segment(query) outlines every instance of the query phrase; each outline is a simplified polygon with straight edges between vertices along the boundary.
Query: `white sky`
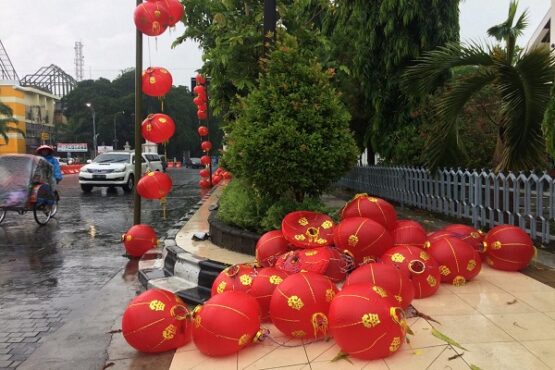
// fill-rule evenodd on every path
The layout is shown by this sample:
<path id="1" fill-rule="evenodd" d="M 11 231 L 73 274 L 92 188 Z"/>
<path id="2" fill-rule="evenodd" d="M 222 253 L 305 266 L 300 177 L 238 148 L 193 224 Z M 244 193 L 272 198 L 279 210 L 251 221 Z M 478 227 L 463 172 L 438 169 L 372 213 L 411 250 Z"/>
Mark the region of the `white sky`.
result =
<path id="1" fill-rule="evenodd" d="M 95 79 L 102 76 L 113 80 L 124 69 L 134 66 L 135 60 L 135 28 L 133 22 L 133 11 L 136 5 L 136 0 L 0 0 L 0 37 L 20 78 L 27 74 L 33 73 L 43 66 L 56 64 L 70 74 L 75 76 L 74 57 L 74 45 L 77 40 L 84 44 L 83 53 L 85 60 L 84 77 Z M 144 36 L 144 67 L 151 65 L 166 67 L 174 76 L 174 84 L 189 85 L 190 79 L 202 65 L 201 52 L 194 43 L 188 42 L 171 51 L 170 46 L 173 40 L 183 32 L 184 26 L 180 22 L 172 33 L 166 32 L 156 39 Z M 464 0 L 461 4 L 461 39 L 485 40 L 487 28 L 504 20 L 508 9 L 509 0 Z M 524 46 L 549 8 L 550 0 L 520 0 L 520 10 L 529 9 L 529 27 L 519 43 Z"/>

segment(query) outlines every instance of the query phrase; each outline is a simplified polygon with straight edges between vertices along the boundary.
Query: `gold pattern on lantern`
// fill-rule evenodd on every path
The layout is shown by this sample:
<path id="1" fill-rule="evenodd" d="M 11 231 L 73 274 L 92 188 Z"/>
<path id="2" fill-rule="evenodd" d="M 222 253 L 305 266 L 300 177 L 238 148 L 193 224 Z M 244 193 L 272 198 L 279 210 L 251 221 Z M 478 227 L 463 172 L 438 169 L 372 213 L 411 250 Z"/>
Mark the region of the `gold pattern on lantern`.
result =
<path id="1" fill-rule="evenodd" d="M 321 312 L 317 312 L 312 315 L 311 320 L 312 325 L 313 329 L 314 337 L 317 337 L 319 332 L 322 332 L 323 336 L 327 334 L 328 326 L 328 319 L 326 315 Z"/>
<path id="2" fill-rule="evenodd" d="M 151 84 L 155 84 L 157 82 L 156 77 L 152 76 L 150 76 L 149 79 L 149 83 Z"/>
<path id="3" fill-rule="evenodd" d="M 280 276 L 276 275 L 271 275 L 269 279 L 270 283 L 275 285 L 279 285 L 283 280 Z"/>
<path id="4" fill-rule="evenodd" d="M 304 304 L 301 299 L 297 296 L 294 295 L 288 298 L 288 306 L 292 308 L 292 309 L 299 310 L 304 306 Z"/>
<path id="5" fill-rule="evenodd" d="M 359 240 L 359 238 L 355 235 L 350 235 L 348 239 L 348 245 L 352 247 L 356 246 Z"/>
<path id="6" fill-rule="evenodd" d="M 381 287 L 375 285 L 375 286 L 372 287 L 372 290 L 375 292 L 383 298 L 384 298 L 388 296 L 386 291 Z"/>
<path id="7" fill-rule="evenodd" d="M 501 249 L 502 245 L 503 244 L 499 241 L 495 241 L 491 244 L 491 248 L 495 250 Z"/>
<path id="8" fill-rule="evenodd" d="M 322 228 L 326 229 L 326 230 L 331 228 L 332 226 L 333 228 L 333 223 L 331 221 L 327 220 L 325 221 L 321 224 Z"/>
<path id="9" fill-rule="evenodd" d="M 394 295 L 394 298 L 400 303 L 401 303 L 403 299 L 402 298 L 400 295 Z"/>
<path id="10" fill-rule="evenodd" d="M 375 327 L 380 324 L 380 320 L 378 314 L 368 313 L 362 316 L 362 322 L 363 326 L 367 328 L 371 328 Z"/>
<path id="11" fill-rule="evenodd" d="M 148 132 L 152 131 L 152 126 L 149 122 L 146 126 L 146 131 Z"/>
<path id="12" fill-rule="evenodd" d="M 291 331 L 291 335 L 294 337 L 303 337 L 307 334 L 302 330 L 296 330 L 292 332 Z"/>
<path id="13" fill-rule="evenodd" d="M 326 296 L 326 300 L 327 302 L 331 302 L 335 296 L 335 292 L 334 290 L 330 288 L 331 289 L 327 289 L 325 294 Z"/>
<path id="14" fill-rule="evenodd" d="M 164 118 L 160 118 L 157 120 L 161 123 L 165 123 L 168 121 Z"/>
<path id="15" fill-rule="evenodd" d="M 176 333 L 177 333 L 177 328 L 175 325 L 171 324 L 163 330 L 162 335 L 165 340 L 170 340 L 174 338 Z"/>
<path id="16" fill-rule="evenodd" d="M 160 17 L 161 13 L 159 10 L 155 10 L 154 13 L 155 17 L 158 18 Z"/>
<path id="17" fill-rule="evenodd" d="M 463 276 L 457 275 L 453 280 L 452 284 L 455 286 L 462 286 L 466 284 L 466 280 Z"/>
<path id="18" fill-rule="evenodd" d="M 400 337 L 394 337 L 394 338 L 391 343 L 389 348 L 390 352 L 394 352 L 398 350 L 400 346 L 401 342 Z"/>
<path id="19" fill-rule="evenodd" d="M 249 339 L 249 336 L 247 334 L 243 334 L 239 339 L 238 341 L 238 345 L 241 346 L 242 346 L 248 343 Z"/>
<path id="20" fill-rule="evenodd" d="M 308 225 L 308 221 L 306 217 L 303 217 L 299 219 L 298 222 L 301 226 L 305 226 Z"/>
<path id="21" fill-rule="evenodd" d="M 319 238 L 317 241 L 318 244 L 323 245 L 327 243 L 327 240 L 322 238 Z"/>
<path id="22" fill-rule="evenodd" d="M 478 232 L 474 231 L 470 233 L 470 236 L 474 239 L 478 239 L 480 238 L 480 234 Z"/>
<path id="23" fill-rule="evenodd" d="M 378 203 L 378 199 L 374 197 L 368 197 L 368 201 L 374 203 Z"/>
<path id="24" fill-rule="evenodd" d="M 304 241 L 306 239 L 304 235 L 300 234 L 298 234 L 294 236 L 295 240 L 302 241 Z"/>
<path id="25" fill-rule="evenodd" d="M 310 250 L 312 251 L 307 251 L 305 252 L 305 256 L 313 256 L 318 254 L 318 251 L 314 250 Z"/>
<path id="26" fill-rule="evenodd" d="M 435 287 L 437 283 L 436 279 L 431 275 L 428 275 L 427 280 L 428 283 L 431 287 Z"/>
<path id="27" fill-rule="evenodd" d="M 425 241 L 424 246 L 425 249 L 427 249 L 431 247 L 431 242 L 429 241 Z"/>
<path id="28" fill-rule="evenodd" d="M 467 265 L 467 270 L 469 271 L 473 271 L 476 266 L 476 261 L 472 259 L 470 260 L 469 261 Z"/>
<path id="29" fill-rule="evenodd" d="M 165 304 L 162 302 L 158 300 L 154 300 L 149 303 L 149 308 L 154 311 L 163 311 L 165 308 Z"/>
<path id="30" fill-rule="evenodd" d="M 426 261 L 429 260 L 430 257 L 428 253 L 424 251 L 423 251 L 421 252 L 420 252 L 419 256 L 422 260 Z"/>
<path id="31" fill-rule="evenodd" d="M 405 259 L 405 258 L 402 254 L 398 253 L 394 253 L 391 257 L 391 260 L 394 262 L 402 263 Z"/>
<path id="32" fill-rule="evenodd" d="M 451 272 L 449 268 L 447 266 L 443 265 L 442 264 L 439 268 L 440 274 L 444 276 L 448 276 Z"/>
<path id="33" fill-rule="evenodd" d="M 243 286 L 244 285 L 251 285 L 252 283 L 252 277 L 246 274 L 244 274 L 240 276 L 240 280 Z"/>
<path id="34" fill-rule="evenodd" d="M 217 293 L 220 294 L 224 292 L 227 284 L 225 281 L 223 281 L 219 283 L 217 287 Z"/>
<path id="35" fill-rule="evenodd" d="M 199 328 L 201 324 L 202 318 L 201 320 L 201 316 L 197 315 L 198 316 L 194 316 L 193 321 L 193 325 L 194 323 L 195 328 Z"/>

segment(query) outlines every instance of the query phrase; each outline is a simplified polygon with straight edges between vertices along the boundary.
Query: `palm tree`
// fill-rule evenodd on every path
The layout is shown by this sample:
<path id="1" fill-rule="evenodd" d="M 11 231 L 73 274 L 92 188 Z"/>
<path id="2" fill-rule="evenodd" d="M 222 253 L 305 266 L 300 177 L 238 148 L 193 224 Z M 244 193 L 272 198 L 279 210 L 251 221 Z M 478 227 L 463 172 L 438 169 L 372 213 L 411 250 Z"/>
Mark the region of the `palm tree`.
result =
<path id="1" fill-rule="evenodd" d="M 474 95 L 487 86 L 491 87 L 501 101 L 501 111 L 499 115 L 497 144 L 493 160 L 498 171 L 509 170 L 523 170 L 536 168 L 545 162 L 545 142 L 542 135 L 542 122 L 546 107 L 550 97 L 550 91 L 555 73 L 555 60 L 547 47 L 539 47 L 528 50 L 520 50 L 515 42 L 527 25 L 527 11 L 523 12 L 515 22 L 518 1 L 511 1 L 507 18 L 504 22 L 489 29 L 488 34 L 504 44 L 484 47 L 476 43 L 467 44 L 453 43 L 424 54 L 404 75 L 405 88 L 412 94 L 421 95 L 434 91 L 447 74 L 451 74 L 458 67 L 471 67 L 471 72 L 451 78 L 440 92 L 433 107 L 438 127 L 437 134 L 428 140 L 426 148 L 426 162 L 432 169 L 447 163 L 456 163 L 457 156 L 464 152 L 464 146 L 459 140 L 457 120 L 466 103 L 470 101 Z"/>
<path id="2" fill-rule="evenodd" d="M 13 117 L 13 113 L 12 109 L 8 106 L 1 102 L 0 103 L 0 137 L 1 135 L 6 143 L 0 145 L 4 145 L 8 143 L 9 139 L 7 132 L 15 132 L 24 133 L 19 129 L 8 125 L 11 123 L 17 123 L 18 121 Z"/>

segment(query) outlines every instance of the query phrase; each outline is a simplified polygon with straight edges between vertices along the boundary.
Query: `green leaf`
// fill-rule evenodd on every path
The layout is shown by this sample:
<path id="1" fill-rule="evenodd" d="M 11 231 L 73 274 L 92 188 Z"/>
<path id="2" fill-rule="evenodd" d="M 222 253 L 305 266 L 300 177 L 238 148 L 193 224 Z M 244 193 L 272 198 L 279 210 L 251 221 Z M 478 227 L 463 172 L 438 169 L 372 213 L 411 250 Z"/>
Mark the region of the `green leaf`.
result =
<path id="1" fill-rule="evenodd" d="M 481 370 L 481 368 L 473 364 L 470 364 L 470 369 L 473 370 Z"/>
<path id="2" fill-rule="evenodd" d="M 457 342 L 439 331 L 433 326 L 432 327 L 432 335 L 436 337 L 441 340 L 442 340 L 451 345 L 459 348 L 463 350 L 468 351 L 467 349 L 463 347 Z"/>
<path id="3" fill-rule="evenodd" d="M 336 362 L 340 360 L 345 360 L 352 364 L 354 363 L 349 359 L 349 355 L 346 353 L 342 351 L 341 351 L 330 361 L 332 362 Z"/>

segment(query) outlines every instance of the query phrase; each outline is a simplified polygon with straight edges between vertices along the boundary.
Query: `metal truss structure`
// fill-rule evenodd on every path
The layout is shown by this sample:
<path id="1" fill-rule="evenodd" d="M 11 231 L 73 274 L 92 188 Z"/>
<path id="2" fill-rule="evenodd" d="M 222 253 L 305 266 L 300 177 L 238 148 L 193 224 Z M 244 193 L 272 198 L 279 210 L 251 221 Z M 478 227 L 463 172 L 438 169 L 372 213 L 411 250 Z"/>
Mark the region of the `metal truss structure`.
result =
<path id="1" fill-rule="evenodd" d="M 22 78 L 20 82 L 22 86 L 34 87 L 51 93 L 54 95 L 62 97 L 66 95 L 76 87 L 77 81 L 72 76 L 68 74 L 59 67 L 53 64 L 40 68 L 36 73 L 27 75 Z"/>
<path id="2" fill-rule="evenodd" d="M 19 78 L 15 69 L 4 46 L 0 39 L 0 80 L 16 81 L 19 82 Z"/>

